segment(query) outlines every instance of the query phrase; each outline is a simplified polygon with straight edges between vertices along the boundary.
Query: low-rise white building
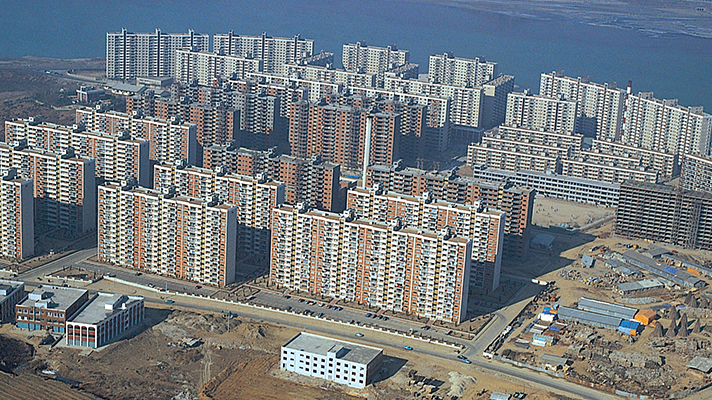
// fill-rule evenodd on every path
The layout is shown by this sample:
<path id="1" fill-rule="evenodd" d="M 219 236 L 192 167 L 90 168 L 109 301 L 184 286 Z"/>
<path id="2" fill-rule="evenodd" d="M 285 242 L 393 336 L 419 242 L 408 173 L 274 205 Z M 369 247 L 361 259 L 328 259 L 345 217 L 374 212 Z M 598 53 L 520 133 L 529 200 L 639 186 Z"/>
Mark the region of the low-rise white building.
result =
<path id="1" fill-rule="evenodd" d="M 372 381 L 373 376 L 379 371 L 382 357 L 382 349 L 342 341 L 326 337 L 301 332 L 281 347 L 281 369 L 298 373 L 303 375 L 317 377 L 353 387 L 363 388 Z"/>
<path id="2" fill-rule="evenodd" d="M 140 296 L 131 296 L 107 293 L 97 293 L 88 303 L 72 320 L 67 322 L 67 345 L 96 348 L 107 344 L 120 335 L 126 330 L 142 321 L 145 315 L 144 306 L 144 298 Z"/>

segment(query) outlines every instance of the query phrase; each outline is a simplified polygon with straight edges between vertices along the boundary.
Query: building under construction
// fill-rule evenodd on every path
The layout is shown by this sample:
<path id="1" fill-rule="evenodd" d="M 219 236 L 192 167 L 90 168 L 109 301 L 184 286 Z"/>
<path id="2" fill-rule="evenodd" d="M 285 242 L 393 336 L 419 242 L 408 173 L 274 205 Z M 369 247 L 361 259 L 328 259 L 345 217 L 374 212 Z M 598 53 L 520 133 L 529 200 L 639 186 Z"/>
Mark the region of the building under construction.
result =
<path id="1" fill-rule="evenodd" d="M 617 235 L 669 243 L 687 248 L 696 248 L 712 250 L 712 194 L 682 189 L 672 186 L 629 181 L 621 184 L 615 231 Z"/>

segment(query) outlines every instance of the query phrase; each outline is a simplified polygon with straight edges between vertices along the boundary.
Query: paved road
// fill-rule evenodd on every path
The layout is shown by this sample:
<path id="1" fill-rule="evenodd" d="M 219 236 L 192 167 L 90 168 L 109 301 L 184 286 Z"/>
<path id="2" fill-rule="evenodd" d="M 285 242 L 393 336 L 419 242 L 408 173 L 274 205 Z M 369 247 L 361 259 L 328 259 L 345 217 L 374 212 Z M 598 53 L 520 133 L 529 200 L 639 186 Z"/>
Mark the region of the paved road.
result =
<path id="1" fill-rule="evenodd" d="M 74 265 L 96 254 L 96 248 L 89 248 L 91 249 L 80 250 L 71 254 L 38 267 L 34 268 L 19 275 L 17 278 L 24 281 L 37 281 L 39 277 L 61 269 L 65 266 Z"/>

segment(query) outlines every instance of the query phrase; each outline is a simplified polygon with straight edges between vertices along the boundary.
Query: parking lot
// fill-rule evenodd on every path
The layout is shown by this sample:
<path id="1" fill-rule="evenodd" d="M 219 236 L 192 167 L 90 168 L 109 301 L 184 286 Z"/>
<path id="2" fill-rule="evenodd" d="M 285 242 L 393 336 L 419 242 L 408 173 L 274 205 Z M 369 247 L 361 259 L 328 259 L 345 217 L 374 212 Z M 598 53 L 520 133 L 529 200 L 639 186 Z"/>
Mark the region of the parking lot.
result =
<path id="1" fill-rule="evenodd" d="M 261 291 L 253 296 L 251 303 L 278 308 L 300 314 L 307 314 L 319 318 L 328 318 L 362 326 L 376 326 L 400 331 L 413 333 L 442 340 L 450 340 L 442 329 L 425 327 L 425 323 L 419 323 L 386 316 L 382 319 L 375 316 L 376 311 L 362 311 L 340 306 L 331 306 L 327 303 L 332 299 L 326 299 L 322 302 L 303 299 L 294 295 L 282 295 L 271 292 Z M 362 333 L 367 336 L 368 331 Z M 365 316 L 371 313 L 370 317 Z"/>

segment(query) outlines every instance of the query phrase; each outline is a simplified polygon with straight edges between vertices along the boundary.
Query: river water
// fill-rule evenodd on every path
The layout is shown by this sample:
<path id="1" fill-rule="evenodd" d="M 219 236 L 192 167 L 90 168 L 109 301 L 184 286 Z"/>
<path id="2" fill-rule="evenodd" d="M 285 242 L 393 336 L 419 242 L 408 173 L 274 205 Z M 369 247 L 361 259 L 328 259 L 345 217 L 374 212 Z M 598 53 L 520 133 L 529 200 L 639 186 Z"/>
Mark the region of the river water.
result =
<path id="1" fill-rule="evenodd" d="M 297 33 L 314 40 L 316 49 L 334 52 L 340 65 L 341 44 L 361 40 L 380 46 L 394 44 L 411 52 L 411 61 L 421 64 L 421 73 L 427 73 L 427 61 L 430 54 L 452 51 L 458 56 L 468 58 L 480 55 L 499 63 L 499 72 L 515 75 L 515 81 L 522 89 L 531 88 L 537 93 L 540 73 L 563 69 L 569 76 L 590 76 L 594 82 L 617 82 L 622 87 L 631 79 L 634 91 L 653 91 L 658 98 L 678 98 L 681 105 L 703 105 L 709 113 L 712 109 L 712 40 L 686 36 L 650 36 L 634 30 L 581 24 L 574 21 L 519 18 L 453 7 L 415 3 L 404 0 L 326 1 L 307 0 L 295 1 L 257 0 L 234 1 L 218 0 L 207 2 L 180 0 L 118 1 L 93 0 L 31 1 L 5 0 L 0 15 L 0 22 L 4 28 L 0 41 L 0 57 L 17 57 L 27 55 L 64 58 L 101 57 L 105 56 L 105 31 L 118 31 L 123 27 L 136 32 L 145 32 L 160 28 L 165 32 L 183 32 L 190 28 L 200 33 L 224 33 L 231 29 L 237 34 L 260 34 L 263 30 L 272 36 L 292 36 Z"/>

